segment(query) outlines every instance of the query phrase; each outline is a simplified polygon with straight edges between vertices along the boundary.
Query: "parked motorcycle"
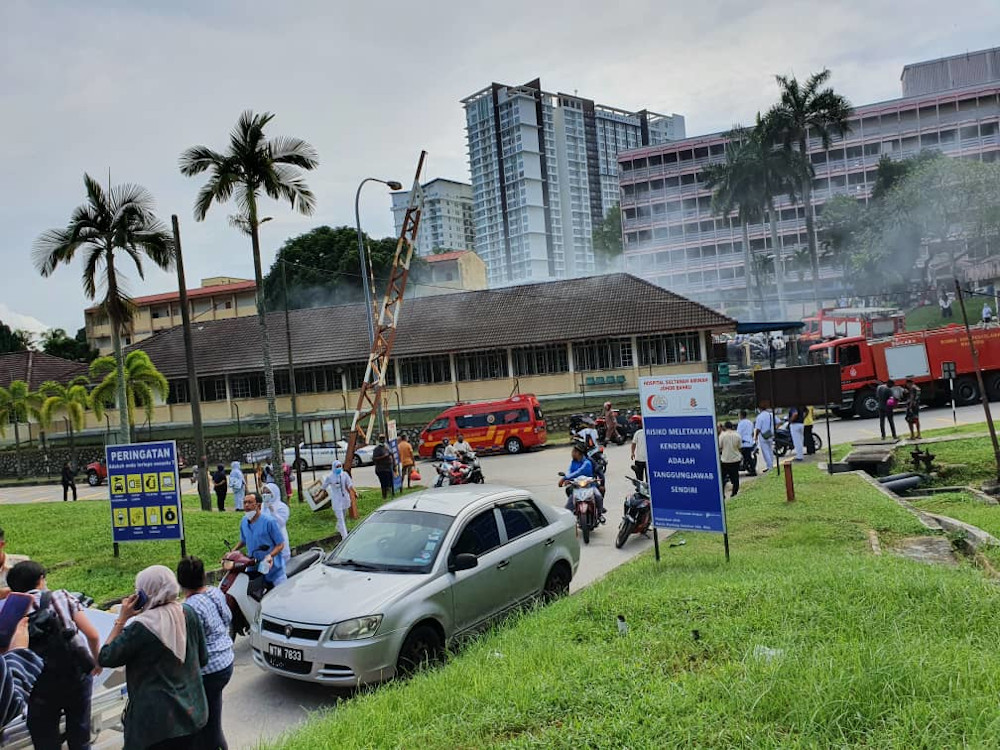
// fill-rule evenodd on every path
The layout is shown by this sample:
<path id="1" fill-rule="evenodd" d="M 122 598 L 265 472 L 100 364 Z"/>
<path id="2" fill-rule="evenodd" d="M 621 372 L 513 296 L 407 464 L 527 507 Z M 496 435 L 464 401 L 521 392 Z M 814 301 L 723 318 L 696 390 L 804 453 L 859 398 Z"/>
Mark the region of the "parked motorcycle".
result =
<path id="1" fill-rule="evenodd" d="M 616 548 L 621 549 L 631 534 L 645 534 L 651 523 L 651 505 L 649 484 L 632 477 L 628 477 L 634 486 L 636 491 L 624 501 L 623 518 L 619 528 L 615 543 Z"/>
<path id="2" fill-rule="evenodd" d="M 256 620 L 260 610 L 260 602 L 269 589 L 263 580 L 263 574 L 249 568 L 256 566 L 256 561 L 239 550 L 232 549 L 233 545 L 224 540 L 226 545 L 231 550 L 222 558 L 222 566 L 225 574 L 218 588 L 224 593 L 232 615 L 230 626 L 230 636 L 234 642 L 238 635 L 248 635 L 250 624 Z M 287 561 L 285 571 L 288 578 L 320 562 L 324 554 L 321 548 L 313 548 L 308 551 L 292 557 Z M 265 551 L 269 548 L 264 546 L 257 551 Z"/>
<path id="3" fill-rule="evenodd" d="M 591 532 L 600 525 L 600 519 L 597 500 L 598 484 L 597 479 L 590 477 L 578 477 L 571 480 L 561 479 L 560 484 L 564 484 L 567 489 L 567 493 L 572 499 L 573 510 L 585 544 L 589 543 Z M 564 473 L 560 472 L 560 477 L 565 477 Z"/>
<path id="4" fill-rule="evenodd" d="M 618 445 L 624 444 L 632 436 L 626 435 L 623 431 L 623 426 L 627 428 L 627 421 L 621 415 L 616 412 L 616 437 L 612 442 Z M 598 432 L 600 442 L 605 445 L 608 443 L 606 421 L 602 415 L 595 420 L 595 425 Z"/>
<path id="5" fill-rule="evenodd" d="M 779 427 L 775 430 L 774 437 L 774 452 L 778 457 L 782 457 L 790 450 L 794 451 L 794 444 L 791 437 L 790 430 L 786 427 Z M 814 452 L 819 452 L 822 448 L 823 442 L 819 435 L 814 432 L 812 436 Z"/>

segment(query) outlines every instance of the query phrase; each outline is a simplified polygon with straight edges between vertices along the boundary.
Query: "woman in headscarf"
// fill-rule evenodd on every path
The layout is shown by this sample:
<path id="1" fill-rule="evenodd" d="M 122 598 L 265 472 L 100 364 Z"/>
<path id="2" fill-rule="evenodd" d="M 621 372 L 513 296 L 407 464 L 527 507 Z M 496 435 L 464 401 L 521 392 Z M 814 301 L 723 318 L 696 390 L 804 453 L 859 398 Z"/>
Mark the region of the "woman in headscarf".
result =
<path id="1" fill-rule="evenodd" d="M 129 702 L 124 717 L 124 746 L 130 750 L 177 750 L 194 747 L 196 734 L 207 723 L 208 709 L 200 671 L 209 658 L 201 623 L 196 613 L 178 601 L 179 585 L 174 573 L 164 565 L 154 565 L 143 570 L 136 577 L 136 593 L 126 598 L 108 638 L 99 655 L 99 665 L 106 667 L 125 666 Z M 144 606 L 139 606 L 141 595 L 146 598 Z"/>
<path id="2" fill-rule="evenodd" d="M 229 486 L 233 493 L 236 512 L 242 512 L 243 508 L 243 501 L 246 489 L 246 480 L 240 466 L 240 461 L 233 461 L 231 465 L 231 469 L 229 477 Z"/>
<path id="3" fill-rule="evenodd" d="M 264 485 L 262 494 L 263 510 L 274 518 L 281 530 L 284 541 L 284 547 L 280 554 L 286 563 L 290 559 L 291 553 L 287 524 L 290 514 L 290 510 L 287 504 L 281 501 L 279 489 L 275 482 L 271 482 Z"/>

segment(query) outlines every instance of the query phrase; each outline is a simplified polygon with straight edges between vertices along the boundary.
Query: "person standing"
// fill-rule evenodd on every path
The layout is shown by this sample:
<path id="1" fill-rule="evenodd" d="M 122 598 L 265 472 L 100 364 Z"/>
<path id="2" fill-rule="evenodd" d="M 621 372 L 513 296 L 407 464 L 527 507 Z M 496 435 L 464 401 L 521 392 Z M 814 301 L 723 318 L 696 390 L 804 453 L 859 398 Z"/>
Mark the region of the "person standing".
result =
<path id="1" fill-rule="evenodd" d="M 887 420 L 894 440 L 898 437 L 895 429 L 893 411 L 896 401 L 893 391 L 894 383 L 891 379 L 887 379 L 884 383 L 879 385 L 876 390 L 877 411 L 879 418 L 880 431 L 882 439 L 886 439 L 886 422 Z"/>
<path id="2" fill-rule="evenodd" d="M 982 315 L 982 321 L 984 325 L 988 325 L 992 322 L 993 312 L 991 308 L 987 302 L 983 304 Z"/>
<path id="3" fill-rule="evenodd" d="M 739 414 L 740 418 L 737 425 L 736 430 L 741 439 L 741 450 L 743 469 L 747 472 L 749 476 L 756 476 L 756 468 L 754 456 L 754 422 L 748 418 L 748 412 L 742 409 Z"/>
<path id="4" fill-rule="evenodd" d="M 207 721 L 195 739 L 194 746 L 196 750 L 229 750 L 222 728 L 222 692 L 233 676 L 234 662 L 233 642 L 229 634 L 232 617 L 225 595 L 218 588 L 207 585 L 203 560 L 193 556 L 181 558 L 177 567 L 177 579 L 185 598 L 185 604 L 195 612 L 202 626 L 208 658 L 200 671 L 207 704 Z"/>
<path id="5" fill-rule="evenodd" d="M 610 401 L 604 402 L 603 415 L 605 422 L 605 442 L 618 442 L 618 434 L 616 413 Z"/>
<path id="6" fill-rule="evenodd" d="M 796 406 L 791 409 L 789 413 L 789 429 L 796 456 L 795 460 L 800 461 L 804 460 L 804 431 L 805 407 L 801 406 Z"/>
<path id="7" fill-rule="evenodd" d="M 398 444 L 398 450 L 400 458 L 401 473 L 401 477 L 406 479 L 408 489 L 412 486 L 412 474 L 415 469 L 415 460 L 412 446 L 408 440 L 405 434 L 400 437 Z"/>
<path id="8" fill-rule="evenodd" d="M 61 480 L 63 491 L 63 501 L 67 502 L 68 492 L 72 489 L 73 501 L 77 501 L 77 491 L 75 483 L 75 472 L 72 468 L 69 462 L 64 462 L 61 475 Z"/>
<path id="9" fill-rule="evenodd" d="M 921 431 L 919 414 L 921 395 L 921 389 L 915 383 L 912 378 L 907 378 L 905 382 L 906 390 L 906 403 L 905 420 L 909 428 L 911 439 L 921 439 Z"/>
<path id="10" fill-rule="evenodd" d="M 99 663 L 107 668 L 125 666 L 128 703 L 123 719 L 125 748 L 146 748 L 150 750 L 188 750 L 195 746 L 195 738 L 208 721 L 208 706 L 200 669 L 209 663 L 209 655 L 202 626 L 194 609 L 178 602 L 180 587 L 173 571 L 163 565 L 155 565 L 140 571 L 135 580 L 136 593 L 124 599 L 113 627 L 99 655 Z M 146 606 L 139 607 L 139 591 L 146 595 Z"/>
<path id="11" fill-rule="evenodd" d="M 742 455 L 742 440 L 736 431 L 733 423 L 727 421 L 722 432 L 719 436 L 718 440 L 722 478 L 723 493 L 727 481 L 733 485 L 730 497 L 734 497 L 738 494 L 740 481 L 739 472 Z"/>
<path id="12" fill-rule="evenodd" d="M 233 461 L 231 464 L 231 469 L 229 477 L 229 486 L 233 492 L 235 507 L 237 512 L 243 509 L 243 503 L 246 490 L 247 489 L 245 477 L 241 469 L 239 461 Z"/>
<path id="13" fill-rule="evenodd" d="M 763 473 L 767 473 L 773 465 L 774 415 L 768 410 L 769 402 L 763 402 L 755 422 L 754 438 L 758 445 L 765 464 Z"/>
<path id="14" fill-rule="evenodd" d="M 262 513 L 262 499 L 260 494 L 253 492 L 244 495 L 244 516 L 240 525 L 240 536 L 241 540 L 236 549 L 246 548 L 247 554 L 255 560 L 255 570 L 262 573 L 268 590 L 284 582 L 286 578 L 284 559 L 280 554 L 285 545 L 284 537 L 276 520 L 271 515 Z"/>
<path id="15" fill-rule="evenodd" d="M 65 721 L 64 739 L 70 750 L 88 750 L 90 745 L 92 678 L 103 670 L 96 664 L 101 638 L 77 599 L 64 590 L 48 591 L 46 583 L 46 569 L 35 561 L 25 561 L 15 565 L 7 577 L 11 591 L 30 594 L 33 598 L 29 618 L 29 648 L 42 658 L 43 667 L 28 700 L 27 725 L 35 750 L 59 750 L 63 744 L 63 733 L 60 729 L 61 720 Z M 39 632 L 42 617 L 51 618 L 52 629 L 45 635 Z"/>
<path id="16" fill-rule="evenodd" d="M 334 512 L 337 520 L 337 529 L 343 539 L 348 535 L 348 531 L 345 518 L 345 511 L 349 509 L 353 503 L 357 504 L 357 496 L 355 487 L 351 476 L 343 470 L 342 462 L 338 460 L 334 462 L 330 473 L 323 479 L 322 488 L 327 491 Z"/>
<path id="17" fill-rule="evenodd" d="M 647 461 L 647 455 L 646 442 L 644 430 L 640 422 L 640 426 L 633 435 L 631 443 L 631 455 L 635 476 L 641 481 L 645 481 L 646 477 Z"/>
<path id="18" fill-rule="evenodd" d="M 284 542 L 284 546 L 281 553 L 286 565 L 291 556 L 291 547 L 287 529 L 287 525 L 290 515 L 290 508 L 286 503 L 281 501 L 279 487 L 273 481 L 263 487 L 263 510 L 276 521 L 280 529 Z"/>
<path id="19" fill-rule="evenodd" d="M 228 485 L 228 479 L 223 464 L 218 464 L 216 471 L 212 474 L 211 478 L 216 496 L 217 500 L 217 507 L 219 512 L 225 512 L 225 501 Z"/>
<path id="20" fill-rule="evenodd" d="M 287 463 L 282 463 L 282 471 L 285 493 L 286 498 L 290 501 L 292 494 L 292 473 L 290 465 Z"/>
<path id="21" fill-rule="evenodd" d="M 804 437 L 806 454 L 811 455 L 815 454 L 816 450 L 813 438 L 813 431 L 815 415 L 813 406 L 806 406 L 803 423 L 804 425 Z"/>
<path id="22" fill-rule="evenodd" d="M 394 460 L 392 453 L 386 444 L 386 439 L 385 435 L 379 435 L 377 444 L 373 452 L 373 462 L 375 469 L 375 473 L 379 480 L 383 499 L 387 499 L 390 494 L 394 496 L 393 478 Z"/>

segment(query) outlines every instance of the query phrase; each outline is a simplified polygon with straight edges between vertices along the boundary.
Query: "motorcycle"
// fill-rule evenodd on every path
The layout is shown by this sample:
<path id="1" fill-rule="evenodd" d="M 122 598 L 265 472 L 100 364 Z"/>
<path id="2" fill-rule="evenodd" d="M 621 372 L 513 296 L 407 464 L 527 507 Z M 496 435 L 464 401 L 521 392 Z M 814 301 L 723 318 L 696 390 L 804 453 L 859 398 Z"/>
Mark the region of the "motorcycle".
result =
<path id="1" fill-rule="evenodd" d="M 624 444 L 632 436 L 626 434 L 628 423 L 616 410 L 616 437 L 612 442 L 618 445 Z M 602 444 L 606 445 L 608 441 L 607 434 L 607 426 L 605 418 L 602 416 L 595 419 L 595 426 L 599 435 L 599 439 Z"/>
<path id="2" fill-rule="evenodd" d="M 774 437 L 774 452 L 779 457 L 783 457 L 789 450 L 794 451 L 794 444 L 791 437 L 790 430 L 786 427 L 779 427 L 775 430 Z M 822 448 L 823 442 L 819 435 L 814 432 L 812 438 L 814 448 L 814 452 L 819 452 Z"/>
<path id="3" fill-rule="evenodd" d="M 260 611 L 260 602 L 270 587 L 264 583 L 263 574 L 248 569 L 258 564 L 253 558 L 236 549 L 229 542 L 224 540 L 229 552 L 222 558 L 222 568 L 226 572 L 218 588 L 224 593 L 232 615 L 229 635 L 234 642 L 238 635 L 248 635 L 250 624 L 256 620 Z M 286 574 L 288 578 L 320 562 L 325 552 L 319 548 L 313 548 L 305 552 L 290 558 L 286 565 Z M 263 546 L 257 551 L 267 551 L 267 547 Z"/>
<path id="4" fill-rule="evenodd" d="M 621 549 L 631 534 L 646 534 L 651 523 L 651 505 L 649 484 L 632 477 L 627 477 L 635 487 L 635 492 L 624 501 L 623 518 L 619 528 L 615 543 L 616 548 Z"/>
<path id="5" fill-rule="evenodd" d="M 481 484 L 485 482 L 485 477 L 479 460 L 474 453 L 466 452 L 460 454 L 458 458 L 448 461 L 443 461 L 434 465 L 438 475 L 433 487 L 469 484 L 477 483 Z"/>
<path id="6" fill-rule="evenodd" d="M 597 479 L 590 477 L 578 477 L 571 480 L 560 480 L 566 483 L 567 493 L 572 499 L 573 510 L 585 544 L 589 543 L 591 532 L 597 528 L 601 522 L 598 512 L 597 493 Z M 560 476 L 565 477 L 564 473 L 560 472 Z"/>

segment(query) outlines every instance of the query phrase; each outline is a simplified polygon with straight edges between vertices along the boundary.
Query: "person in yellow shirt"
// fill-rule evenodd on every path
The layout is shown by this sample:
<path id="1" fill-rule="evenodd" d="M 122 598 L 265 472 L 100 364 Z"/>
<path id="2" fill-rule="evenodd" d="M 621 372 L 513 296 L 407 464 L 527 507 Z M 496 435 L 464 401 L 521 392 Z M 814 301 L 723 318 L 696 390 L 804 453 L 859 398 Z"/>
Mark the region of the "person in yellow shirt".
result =
<path id="1" fill-rule="evenodd" d="M 732 483 L 732 489 L 730 497 L 735 497 L 739 489 L 739 471 L 743 456 L 741 451 L 742 441 L 732 422 L 726 422 L 718 438 L 723 490 L 727 481 Z"/>
<path id="2" fill-rule="evenodd" d="M 806 453 L 810 455 L 815 454 L 815 447 L 813 439 L 814 411 L 814 406 L 805 406 L 804 429 L 804 438 Z"/>

